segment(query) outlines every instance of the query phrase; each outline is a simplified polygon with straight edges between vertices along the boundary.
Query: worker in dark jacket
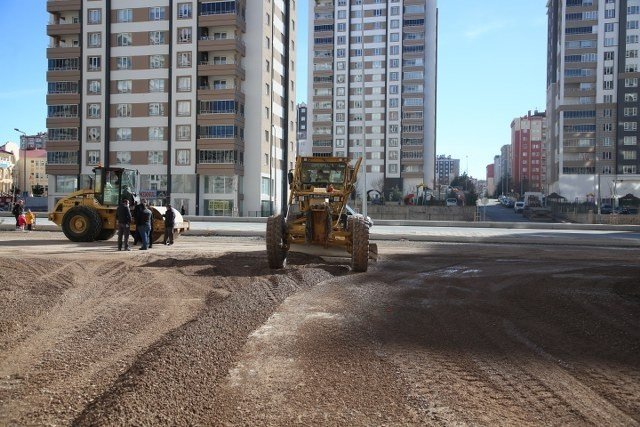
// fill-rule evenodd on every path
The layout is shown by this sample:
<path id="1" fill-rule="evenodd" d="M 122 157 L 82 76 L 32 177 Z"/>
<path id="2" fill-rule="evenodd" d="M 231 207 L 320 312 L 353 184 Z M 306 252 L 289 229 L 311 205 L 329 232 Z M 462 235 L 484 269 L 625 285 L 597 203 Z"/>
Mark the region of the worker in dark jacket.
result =
<path id="1" fill-rule="evenodd" d="M 124 243 L 124 251 L 131 251 L 129 245 L 130 225 L 132 220 L 132 216 L 129 207 L 129 200 L 125 199 L 118 207 L 116 211 L 116 218 L 118 230 L 118 250 L 121 251 Z"/>
<path id="2" fill-rule="evenodd" d="M 142 202 L 146 202 L 146 200 L 141 200 L 141 203 L 134 202 L 135 204 L 133 210 L 133 221 L 134 221 L 136 225 L 136 229 L 133 234 L 133 239 L 134 239 L 133 243 L 134 247 L 138 242 L 142 240 L 140 236 L 138 226 L 142 224 L 139 222 L 141 213 L 143 209 Z"/>
<path id="3" fill-rule="evenodd" d="M 150 246 L 150 235 L 152 220 L 152 212 L 147 208 L 145 202 L 140 203 L 142 209 L 136 219 L 137 224 L 136 229 L 138 230 L 140 239 L 142 244 L 140 250 L 147 250 Z"/>
<path id="4" fill-rule="evenodd" d="M 173 245 L 173 231 L 175 224 L 175 213 L 172 207 L 169 203 L 165 214 L 163 214 L 165 224 L 164 241 L 164 245 Z"/>

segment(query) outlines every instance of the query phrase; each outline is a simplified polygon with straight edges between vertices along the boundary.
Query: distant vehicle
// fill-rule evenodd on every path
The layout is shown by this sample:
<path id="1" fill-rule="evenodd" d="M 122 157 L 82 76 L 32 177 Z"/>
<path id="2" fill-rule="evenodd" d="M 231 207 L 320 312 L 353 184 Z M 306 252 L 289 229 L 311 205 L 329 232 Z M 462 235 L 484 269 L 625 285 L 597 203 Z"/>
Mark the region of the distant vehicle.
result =
<path id="1" fill-rule="evenodd" d="M 514 201 L 509 199 L 508 201 L 507 199 L 505 206 L 508 208 L 513 208 L 514 206 L 515 201 L 514 203 Z"/>
<path id="2" fill-rule="evenodd" d="M 618 214 L 626 215 L 631 214 L 630 210 L 628 208 L 624 207 L 618 207 L 613 210 L 613 213 Z"/>
<path id="3" fill-rule="evenodd" d="M 612 205 L 608 204 L 602 204 L 600 207 L 600 213 L 603 214 L 610 214 L 613 212 L 613 208 Z"/>
<path id="4" fill-rule="evenodd" d="M 457 206 L 457 199 L 453 198 L 450 198 L 446 199 L 446 205 L 447 207 L 452 206 Z"/>
<path id="5" fill-rule="evenodd" d="M 352 215 L 361 216 L 363 216 L 362 215 L 354 211 L 349 205 L 345 205 L 345 211 L 348 216 Z M 373 220 L 368 216 L 367 215 L 364 219 L 367 225 L 371 228 L 373 225 Z"/>
<path id="6" fill-rule="evenodd" d="M 517 201 L 519 202 L 515 202 L 514 207 L 514 212 L 517 213 L 522 213 L 524 209 L 525 205 L 525 203 L 521 201 Z"/>

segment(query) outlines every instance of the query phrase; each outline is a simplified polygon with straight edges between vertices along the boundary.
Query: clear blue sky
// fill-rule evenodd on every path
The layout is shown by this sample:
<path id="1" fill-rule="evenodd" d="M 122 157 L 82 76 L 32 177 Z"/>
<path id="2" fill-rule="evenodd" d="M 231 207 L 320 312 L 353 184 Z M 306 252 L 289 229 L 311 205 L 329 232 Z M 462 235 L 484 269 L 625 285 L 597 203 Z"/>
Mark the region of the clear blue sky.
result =
<path id="1" fill-rule="evenodd" d="M 471 176 L 484 179 L 486 165 L 492 162 L 502 145 L 510 143 L 510 124 L 512 119 L 535 109 L 545 110 L 546 93 L 546 0 L 494 0 L 483 2 L 475 0 L 440 0 L 438 4 L 439 12 L 439 36 L 437 153 L 450 155 L 461 160 L 461 171 L 468 169 Z M 0 56 L 3 65 L 0 69 L 0 144 L 10 140 L 17 141 L 20 137 L 12 128 L 18 128 L 28 133 L 45 132 L 46 114 L 46 26 L 48 19 L 45 0 L 29 0 L 20 2 L 3 2 L 0 17 L 0 29 L 1 33 Z M 297 102 L 307 101 L 306 86 L 307 74 L 308 0 L 298 0 L 297 35 Z"/>

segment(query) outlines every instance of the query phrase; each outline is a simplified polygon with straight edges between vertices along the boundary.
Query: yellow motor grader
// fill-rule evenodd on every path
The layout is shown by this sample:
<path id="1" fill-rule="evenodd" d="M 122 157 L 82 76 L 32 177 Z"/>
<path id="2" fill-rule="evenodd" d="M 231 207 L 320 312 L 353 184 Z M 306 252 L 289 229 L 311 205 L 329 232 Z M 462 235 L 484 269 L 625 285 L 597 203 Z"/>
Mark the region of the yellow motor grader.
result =
<path id="1" fill-rule="evenodd" d="M 137 171 L 123 168 L 113 168 L 97 167 L 93 169 L 94 175 L 90 188 L 76 191 L 58 201 L 55 206 L 53 211 L 48 214 L 48 219 L 61 227 L 66 237 L 70 240 L 76 242 L 91 242 L 97 240 L 108 240 L 117 232 L 116 209 L 123 199 L 129 199 L 132 211 L 136 201 L 140 202 L 139 196 L 133 191 L 137 188 Z M 163 215 L 166 211 L 166 207 L 148 206 L 153 214 L 151 240 L 156 243 L 163 237 L 165 227 Z M 179 211 L 173 208 L 175 215 L 174 239 L 182 232 L 189 230 L 189 222 L 184 220 Z M 134 232 L 135 222 L 131 227 Z"/>
<path id="2" fill-rule="evenodd" d="M 353 213 L 347 206 L 347 201 L 354 190 L 361 159 L 352 166 L 349 159 L 345 157 L 297 157 L 295 169 L 288 174 L 290 190 L 287 213 L 286 217 L 279 215 L 269 217 L 267 222 L 266 241 L 269 268 L 283 268 L 289 251 L 329 256 L 344 256 L 345 252 L 351 256 L 351 266 L 354 271 L 361 272 L 367 271 L 369 259 L 377 259 L 377 246 L 369 243 L 369 227 L 372 223 L 362 215 Z"/>

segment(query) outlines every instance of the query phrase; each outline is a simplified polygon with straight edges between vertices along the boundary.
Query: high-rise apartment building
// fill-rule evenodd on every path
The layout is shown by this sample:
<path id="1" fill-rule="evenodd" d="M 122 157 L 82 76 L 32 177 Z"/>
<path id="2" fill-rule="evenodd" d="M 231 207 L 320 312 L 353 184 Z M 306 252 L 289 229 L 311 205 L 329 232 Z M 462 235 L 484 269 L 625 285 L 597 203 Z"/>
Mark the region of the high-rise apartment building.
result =
<path id="1" fill-rule="evenodd" d="M 500 169 L 501 191 L 504 195 L 513 192 L 512 165 L 512 148 L 511 144 L 506 144 L 501 147 L 500 161 L 501 165 Z"/>
<path id="2" fill-rule="evenodd" d="M 448 186 L 452 180 L 460 175 L 460 159 L 455 159 L 450 156 L 438 155 L 436 158 L 435 172 L 436 178 L 436 185 L 443 185 Z"/>
<path id="3" fill-rule="evenodd" d="M 308 111 L 313 154 L 319 156 L 347 156 L 356 158 L 366 154 L 366 184 L 366 190 L 384 188 L 386 197 L 395 187 L 405 193 L 413 193 L 421 183 L 433 189 L 435 184 L 435 149 L 437 10 L 435 0 L 315 0 L 310 3 L 309 71 L 308 90 L 310 101 Z M 358 193 L 364 189 L 361 182 Z"/>
<path id="4" fill-rule="evenodd" d="M 311 145 L 308 139 L 308 121 L 307 106 L 304 102 L 297 105 L 297 154 L 300 156 L 313 156 Z"/>
<path id="5" fill-rule="evenodd" d="M 550 189 L 571 200 L 585 198 L 596 191 L 605 197 L 628 193 L 640 194 L 640 158 L 638 144 L 638 113 L 640 30 L 640 0 L 548 0 L 548 41 L 547 110 L 549 125 L 549 144 L 548 170 Z"/>
<path id="6" fill-rule="evenodd" d="M 266 215 L 278 210 L 286 195 L 287 158 L 295 156 L 295 88 L 295 0 L 245 1 L 147 0 L 140 2 L 125 0 L 48 0 L 50 46 L 47 51 L 48 163 L 50 208 L 56 199 L 85 184 L 95 165 L 124 167 L 139 170 L 141 194 L 155 204 L 164 204 L 169 201 L 193 215 Z"/>
<path id="7" fill-rule="evenodd" d="M 513 120 L 511 124 L 511 155 L 512 187 L 516 193 L 522 194 L 527 191 L 547 192 L 546 183 L 546 152 L 545 147 L 547 131 L 545 112 L 534 112 L 533 114 L 529 111 L 527 115 Z"/>

